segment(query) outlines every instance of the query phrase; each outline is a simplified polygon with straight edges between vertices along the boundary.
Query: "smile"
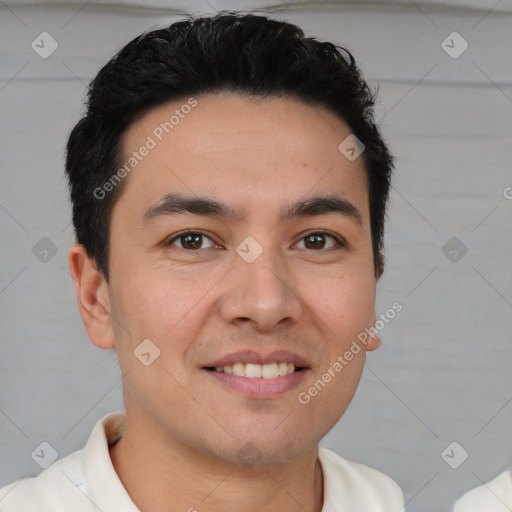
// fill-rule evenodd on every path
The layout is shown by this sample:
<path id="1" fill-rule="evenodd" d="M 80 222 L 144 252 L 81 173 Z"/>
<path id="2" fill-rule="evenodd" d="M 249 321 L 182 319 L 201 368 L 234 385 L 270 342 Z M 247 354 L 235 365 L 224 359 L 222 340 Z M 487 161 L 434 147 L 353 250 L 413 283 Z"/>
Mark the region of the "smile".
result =
<path id="1" fill-rule="evenodd" d="M 306 367 L 297 367 L 292 363 L 278 362 L 261 365 L 250 363 L 237 363 L 220 367 L 205 367 L 202 371 L 225 389 L 252 399 L 270 399 L 278 397 L 296 389 L 302 385 L 310 369 Z"/>
<path id="2" fill-rule="evenodd" d="M 232 374 L 239 377 L 244 377 L 252 379 L 256 379 L 260 378 L 267 379 L 273 379 L 291 374 L 302 369 L 289 362 L 275 362 L 267 364 L 257 364 L 238 362 L 237 363 L 220 367 L 206 368 L 207 369 L 221 373 Z"/>

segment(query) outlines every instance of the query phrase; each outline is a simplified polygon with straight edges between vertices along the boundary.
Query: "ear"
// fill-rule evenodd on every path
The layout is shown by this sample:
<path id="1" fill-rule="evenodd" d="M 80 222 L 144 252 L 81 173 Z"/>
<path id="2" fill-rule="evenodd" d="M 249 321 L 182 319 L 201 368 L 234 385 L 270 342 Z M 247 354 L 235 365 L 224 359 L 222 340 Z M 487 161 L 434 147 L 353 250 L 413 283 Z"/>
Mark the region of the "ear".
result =
<path id="1" fill-rule="evenodd" d="M 380 347 L 381 343 L 380 337 L 378 336 L 378 332 L 375 328 L 376 318 L 376 314 L 374 311 L 372 318 L 372 324 L 368 328 L 369 335 L 367 340 L 366 347 L 366 351 L 371 351 L 375 350 Z"/>
<path id="2" fill-rule="evenodd" d="M 78 305 L 81 317 L 91 342 L 99 348 L 108 349 L 115 348 L 115 344 L 111 322 L 109 289 L 104 277 L 97 269 L 94 261 L 87 254 L 83 245 L 75 243 L 70 247 L 68 255 L 71 274 L 74 282 Z"/>

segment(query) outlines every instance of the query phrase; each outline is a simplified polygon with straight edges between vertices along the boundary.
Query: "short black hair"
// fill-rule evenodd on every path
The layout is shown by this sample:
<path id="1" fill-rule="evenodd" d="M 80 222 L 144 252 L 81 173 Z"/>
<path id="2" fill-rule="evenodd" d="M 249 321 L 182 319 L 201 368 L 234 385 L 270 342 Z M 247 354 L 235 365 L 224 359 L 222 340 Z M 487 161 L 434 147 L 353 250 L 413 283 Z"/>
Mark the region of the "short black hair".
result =
<path id="1" fill-rule="evenodd" d="M 375 275 L 379 279 L 384 267 L 384 226 L 393 164 L 393 160 L 374 121 L 373 109 L 377 92 L 370 89 L 349 50 L 329 42 L 322 42 L 312 37 L 306 37 L 298 26 L 259 15 L 223 11 L 213 16 L 189 17 L 166 28 L 144 33 L 127 44 L 100 70 L 88 87 L 86 113 L 73 129 L 67 142 L 65 169 L 69 184 L 76 241 L 82 245 L 108 283 L 109 279 L 109 243 L 111 212 L 126 183 L 126 178 L 109 193 L 100 198 L 96 192 L 120 169 L 123 135 L 129 126 L 151 109 L 169 101 L 205 94 L 230 92 L 253 97 L 288 97 L 298 99 L 309 105 L 326 107 L 342 118 L 365 147 L 363 155 L 368 181 L 369 206 Z"/>

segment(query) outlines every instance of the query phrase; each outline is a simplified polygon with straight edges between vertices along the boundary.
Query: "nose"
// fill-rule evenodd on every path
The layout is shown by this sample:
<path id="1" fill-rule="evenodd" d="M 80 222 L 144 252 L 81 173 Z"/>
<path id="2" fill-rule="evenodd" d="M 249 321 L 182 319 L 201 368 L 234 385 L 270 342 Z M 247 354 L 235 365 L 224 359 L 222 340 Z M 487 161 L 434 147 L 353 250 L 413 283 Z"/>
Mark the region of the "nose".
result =
<path id="1" fill-rule="evenodd" d="M 295 282 L 292 274 L 281 256 L 271 249 L 265 249 L 251 264 L 236 254 L 232 270 L 229 274 L 226 290 L 221 300 L 220 313 L 225 322 L 238 324 L 243 327 L 247 324 L 252 324 L 255 329 L 264 332 L 269 332 L 298 322 L 303 312 L 303 305 L 298 292 L 295 288 Z"/>

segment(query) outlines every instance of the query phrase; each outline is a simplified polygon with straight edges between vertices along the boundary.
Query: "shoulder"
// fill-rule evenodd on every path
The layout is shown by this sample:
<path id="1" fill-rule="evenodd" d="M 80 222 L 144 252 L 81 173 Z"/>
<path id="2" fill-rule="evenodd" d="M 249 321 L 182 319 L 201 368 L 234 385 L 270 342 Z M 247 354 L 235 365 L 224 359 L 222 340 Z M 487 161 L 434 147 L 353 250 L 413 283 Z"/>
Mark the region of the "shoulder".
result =
<path id="1" fill-rule="evenodd" d="M 455 504 L 453 512 L 480 512 L 484 510 L 487 512 L 510 512 L 512 509 L 512 470 L 507 470 L 500 474 L 496 478 L 485 484 L 477 487 L 469 491 L 460 498 Z"/>
<path id="2" fill-rule="evenodd" d="M 404 506 L 403 493 L 395 481 L 380 471 L 370 467 L 341 457 L 334 452 L 319 446 L 319 456 L 324 472 L 324 502 L 332 508 L 325 507 L 326 512 L 334 509 L 334 505 L 341 507 L 357 507 L 361 510 L 365 509 L 377 512 L 398 511 Z"/>
<path id="3" fill-rule="evenodd" d="M 81 449 L 55 462 L 36 477 L 27 478 L 16 481 L 0 489 L 0 512 L 38 512 L 43 511 L 62 512 L 67 511 L 66 505 L 73 504 L 74 510 L 81 511 L 86 509 L 80 506 L 84 501 L 85 496 L 81 491 L 80 471 L 81 467 Z"/>
<path id="4" fill-rule="evenodd" d="M 117 496 L 130 503 L 111 463 L 107 443 L 114 442 L 122 434 L 125 424 L 125 415 L 123 411 L 108 414 L 98 420 L 91 433 L 85 447 L 70 454 L 56 461 L 36 477 L 20 479 L 0 489 L 0 512 L 69 512 L 71 504 L 73 512 L 97 512 L 98 507 L 95 503 L 99 496 L 94 493 L 94 487 L 102 489 L 103 494 L 99 499 L 108 499 L 113 488 L 117 491 Z"/>

